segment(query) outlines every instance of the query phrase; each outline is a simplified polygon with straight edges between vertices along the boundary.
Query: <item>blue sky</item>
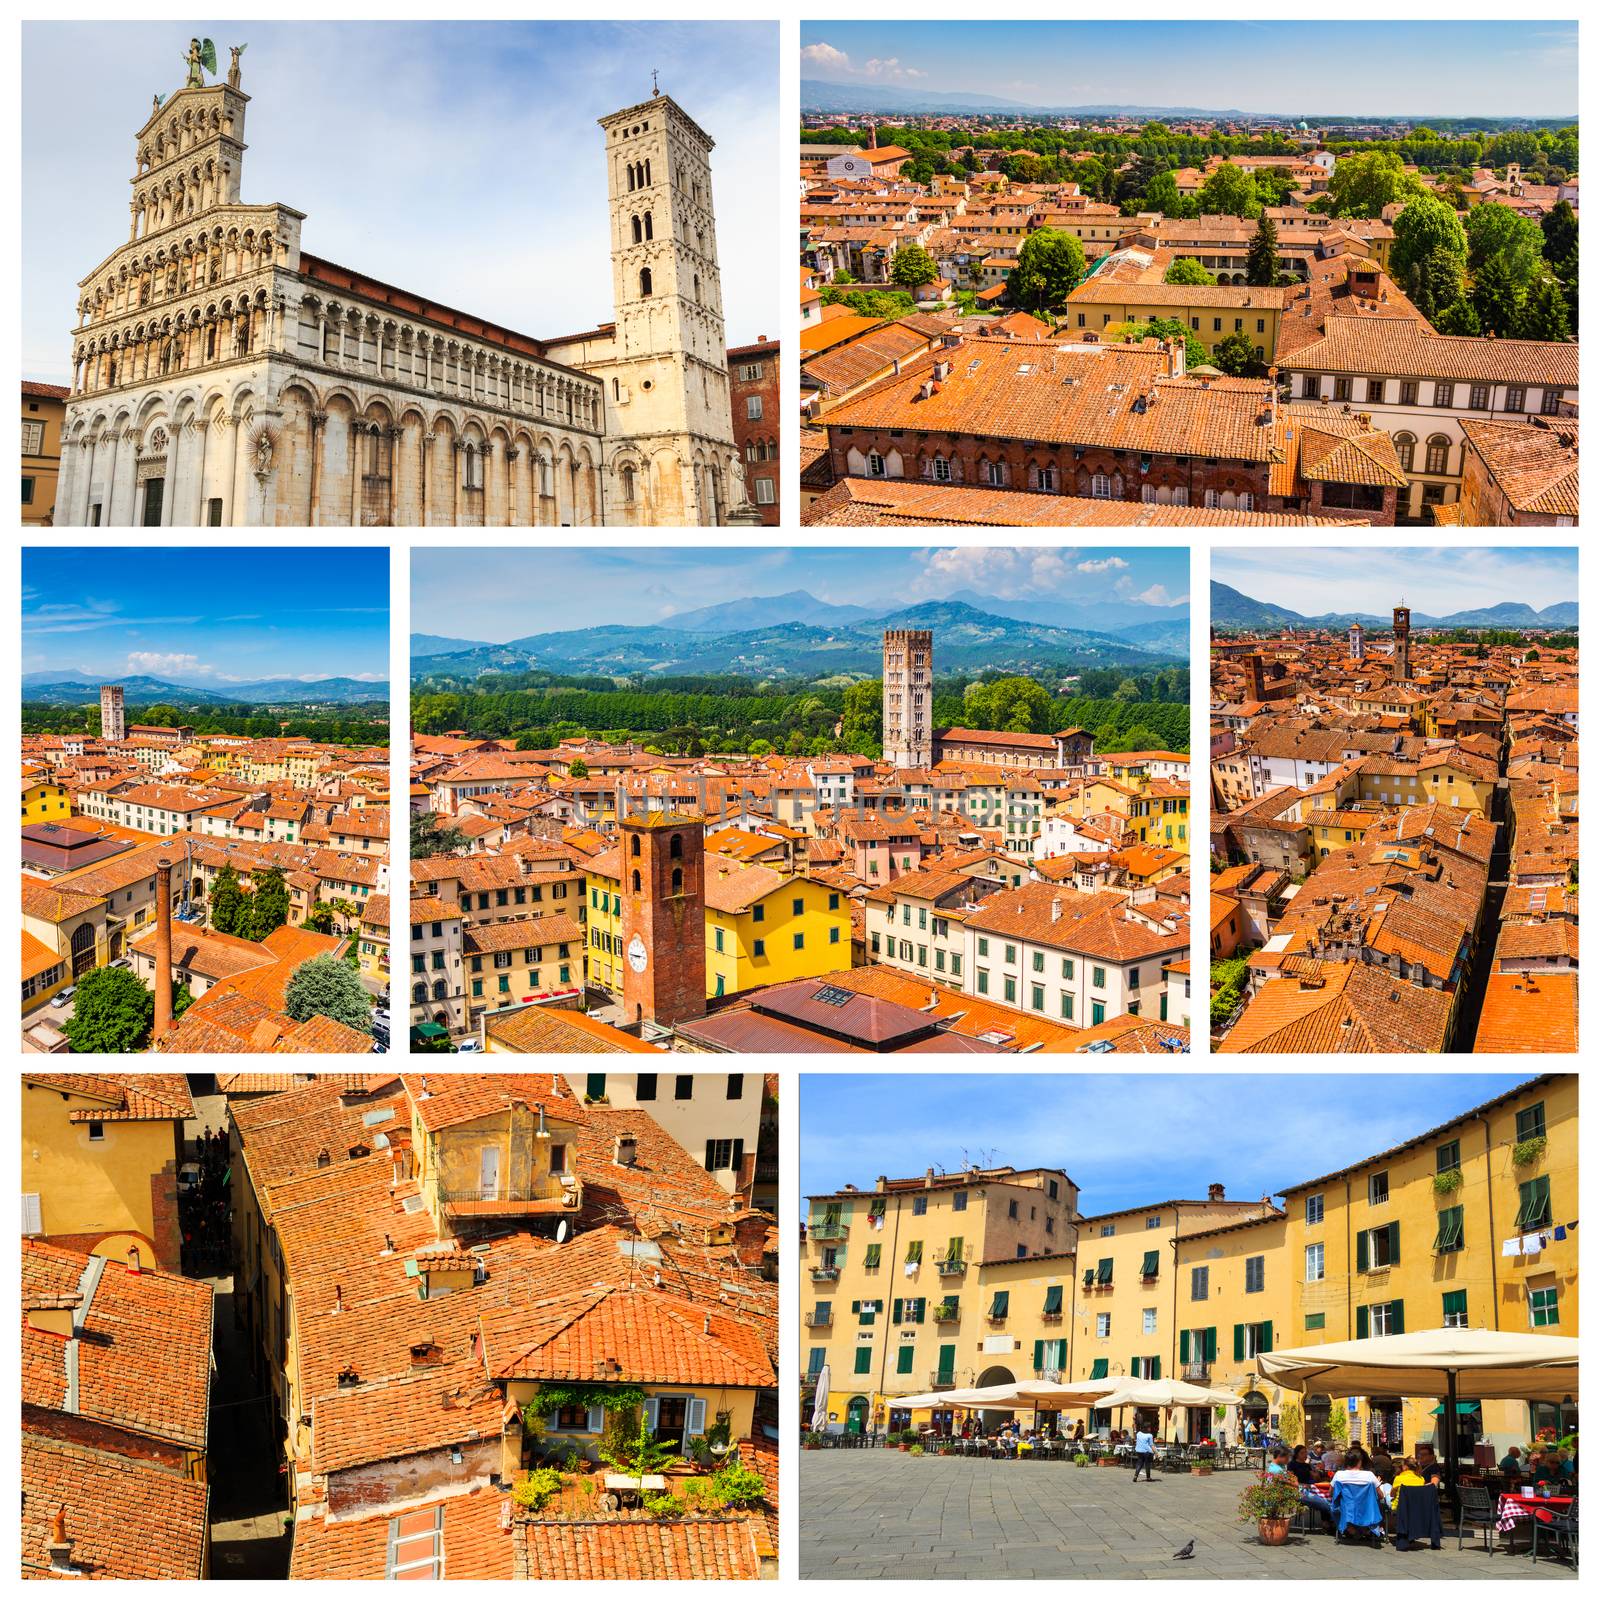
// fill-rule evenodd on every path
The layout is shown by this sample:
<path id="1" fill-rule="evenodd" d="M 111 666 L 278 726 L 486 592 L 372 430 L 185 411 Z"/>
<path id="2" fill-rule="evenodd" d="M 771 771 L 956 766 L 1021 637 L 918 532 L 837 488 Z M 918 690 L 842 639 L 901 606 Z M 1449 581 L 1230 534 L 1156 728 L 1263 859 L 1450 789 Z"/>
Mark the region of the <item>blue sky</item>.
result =
<path id="1" fill-rule="evenodd" d="M 1356 611 L 1384 614 L 1403 601 L 1417 611 L 1437 616 L 1519 600 L 1536 609 L 1578 598 L 1578 557 L 1576 548 L 1500 547 L 1453 547 L 1442 549 L 1389 549 L 1367 546 L 1344 550 L 1215 548 L 1212 553 L 1211 576 L 1252 598 L 1309 615 Z"/>
<path id="2" fill-rule="evenodd" d="M 206 23 L 225 74 L 228 44 L 245 41 L 242 87 L 249 94 L 242 192 L 247 203 L 279 201 L 306 213 L 301 246 L 308 252 L 537 337 L 576 332 L 612 318 L 603 137 L 595 119 L 650 97 L 652 67 L 661 84 L 716 141 L 712 162 L 728 343 L 779 335 L 774 228 L 788 189 L 778 182 L 777 27 L 769 23 L 462 23 Z M 172 23 L 29 24 L 23 29 L 23 376 L 66 382 L 76 284 L 126 239 L 135 134 L 149 115 L 152 95 L 180 89 L 191 25 Z"/>
<path id="3" fill-rule="evenodd" d="M 979 93 L 1031 105 L 1166 105 L 1309 116 L 1575 116 L 1578 110 L 1577 23 L 1537 19 L 1478 23 L 1442 13 L 1430 21 L 1198 22 L 934 22 L 803 23 L 802 75 L 839 83 Z"/>
<path id="4" fill-rule="evenodd" d="M 620 625 L 649 624 L 678 613 L 741 598 L 805 590 L 832 604 L 909 604 L 969 590 L 1008 599 L 1118 600 L 1149 605 L 1152 621 L 1172 614 L 1164 609 L 1188 600 L 1188 552 L 1181 549 L 1014 549 L 967 547 L 950 549 L 807 549 L 777 547 L 752 550 L 625 548 L 606 550 L 413 550 L 412 589 L 428 603 L 414 608 L 412 627 L 418 631 L 498 642 L 528 634 L 531 596 L 546 593 L 604 595 L 605 622 Z"/>
<path id="5" fill-rule="evenodd" d="M 877 1176 L 907 1177 L 933 1167 L 952 1171 L 965 1164 L 1062 1167 L 1080 1187 L 1080 1210 L 1090 1215 L 1160 1200 L 1205 1197 L 1209 1183 L 1223 1182 L 1229 1199 L 1254 1199 L 1370 1156 L 1449 1120 L 1527 1080 L 1530 1074 L 1371 1074 L 1346 1070 L 1335 1073 L 1063 1075 L 807 1074 L 800 1087 L 801 1195 L 827 1193 L 851 1182 L 870 1189 Z"/>
<path id="6" fill-rule="evenodd" d="M 88 548 L 24 549 L 22 568 L 23 671 L 82 672 L 106 677 L 146 675 L 203 688 L 283 676 L 309 681 L 337 675 L 383 681 L 389 677 L 388 551 L 355 548 L 237 549 Z"/>

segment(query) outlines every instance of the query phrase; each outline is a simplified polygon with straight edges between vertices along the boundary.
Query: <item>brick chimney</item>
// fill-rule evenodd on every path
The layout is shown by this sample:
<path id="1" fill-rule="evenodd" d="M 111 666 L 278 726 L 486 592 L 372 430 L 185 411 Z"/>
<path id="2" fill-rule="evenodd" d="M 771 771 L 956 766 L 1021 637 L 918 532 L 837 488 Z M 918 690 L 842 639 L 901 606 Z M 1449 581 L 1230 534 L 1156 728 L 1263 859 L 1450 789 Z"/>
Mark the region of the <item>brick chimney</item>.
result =
<path id="1" fill-rule="evenodd" d="M 66 1507 L 64 1503 L 59 1507 L 52 1520 L 50 1537 L 46 1546 L 52 1571 L 77 1575 L 78 1570 L 71 1563 L 72 1540 L 68 1537 L 66 1527 Z"/>
<path id="2" fill-rule="evenodd" d="M 1225 1198 L 1225 1188 L 1223 1184 L 1213 1183 L 1208 1186 L 1208 1200 L 1212 1202 L 1222 1202 Z"/>
<path id="3" fill-rule="evenodd" d="M 158 861 L 156 869 L 156 939 L 153 1047 L 157 1046 L 173 1028 L 172 999 L 171 862 L 164 858 Z"/>
<path id="4" fill-rule="evenodd" d="M 1185 376 L 1186 368 L 1186 340 L 1174 338 L 1166 341 L 1168 376 L 1174 378 L 1181 378 Z"/>

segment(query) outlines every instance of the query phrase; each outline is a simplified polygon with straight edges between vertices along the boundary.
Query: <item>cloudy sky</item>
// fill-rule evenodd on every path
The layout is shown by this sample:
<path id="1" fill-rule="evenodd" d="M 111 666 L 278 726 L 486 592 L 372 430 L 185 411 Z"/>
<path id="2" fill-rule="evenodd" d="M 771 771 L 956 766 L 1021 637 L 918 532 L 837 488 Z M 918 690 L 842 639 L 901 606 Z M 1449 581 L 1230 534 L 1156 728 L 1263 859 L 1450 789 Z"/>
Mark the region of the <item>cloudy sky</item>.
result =
<path id="1" fill-rule="evenodd" d="M 211 24 L 224 73 L 228 44 L 246 41 L 242 86 L 249 95 L 242 192 L 247 203 L 279 201 L 307 214 L 301 239 L 305 251 L 536 337 L 576 332 L 612 319 L 608 213 L 600 116 L 650 98 L 651 74 L 716 141 L 712 162 L 728 343 L 779 335 L 775 227 L 785 186 L 778 182 L 776 24 L 622 23 L 295 24 Z M 26 25 L 23 54 L 23 376 L 66 383 L 76 283 L 126 239 L 135 135 L 149 114 L 152 95 L 181 89 L 190 27 L 182 22 Z"/>
<path id="2" fill-rule="evenodd" d="M 1310 615 L 1354 611 L 1386 614 L 1395 604 L 1408 603 L 1416 611 L 1438 616 L 1517 600 L 1537 609 L 1578 598 L 1578 560 L 1576 548 L 1454 547 L 1443 549 L 1384 549 L 1370 546 L 1342 551 L 1295 549 L 1213 549 L 1210 576 L 1256 600 Z"/>
<path id="3" fill-rule="evenodd" d="M 527 635 L 530 597 L 544 592 L 604 595 L 605 622 L 620 625 L 650 624 L 677 613 L 742 598 L 774 596 L 801 589 L 830 604 L 903 605 L 969 590 L 1008 599 L 1067 599 L 1079 604 L 1107 598 L 1151 606 L 1152 621 L 1188 600 L 1188 552 L 1175 549 L 1023 549 L 975 548 L 910 550 L 885 548 L 811 550 L 779 547 L 753 550 L 624 548 L 605 550 L 413 550 L 412 591 L 427 596 L 426 631 L 495 642 Z"/>
<path id="4" fill-rule="evenodd" d="M 202 688 L 283 676 L 310 681 L 334 675 L 387 681 L 389 653 L 388 552 L 384 549 L 150 549 L 97 547 L 92 549 L 24 549 L 22 578 L 23 671 L 117 677 L 147 675 Z"/>
<path id="5" fill-rule="evenodd" d="M 803 76 L 841 84 L 984 94 L 1026 105 L 1107 105 L 1180 106 L 1302 116 L 1576 116 L 1578 109 L 1577 23 L 1534 19 L 1483 23 L 1463 20 L 1310 22 L 1004 22 L 985 17 L 980 23 L 830 22 L 801 24 Z"/>
<path id="6" fill-rule="evenodd" d="M 904 1177 L 965 1164 L 1062 1167 L 1081 1188 L 1080 1211 L 1089 1215 L 1165 1199 L 1203 1197 L 1210 1183 L 1223 1182 L 1230 1199 L 1254 1199 L 1370 1156 L 1431 1128 L 1526 1081 L 1528 1074 L 1354 1074 L 1284 1073 L 1266 1076 L 1193 1073 L 1181 1075 L 1016 1075 L 810 1074 L 800 1079 L 801 1195 L 831 1192 L 850 1182 L 869 1189 L 877 1176 Z"/>

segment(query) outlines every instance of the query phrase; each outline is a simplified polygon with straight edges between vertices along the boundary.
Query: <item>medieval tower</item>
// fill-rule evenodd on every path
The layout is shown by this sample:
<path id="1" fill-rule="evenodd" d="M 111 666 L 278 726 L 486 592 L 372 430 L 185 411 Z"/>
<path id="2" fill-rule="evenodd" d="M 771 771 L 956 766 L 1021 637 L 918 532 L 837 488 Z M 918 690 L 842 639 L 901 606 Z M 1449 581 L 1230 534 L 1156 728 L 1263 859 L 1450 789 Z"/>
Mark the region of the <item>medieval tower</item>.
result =
<path id="1" fill-rule="evenodd" d="M 883 757 L 897 768 L 927 768 L 933 764 L 933 737 L 932 632 L 925 630 L 886 630 L 883 637 Z"/>
<path id="2" fill-rule="evenodd" d="M 101 741 L 120 742 L 126 739 L 126 721 L 124 691 L 122 685 L 103 685 L 100 691 L 101 723 Z"/>
<path id="3" fill-rule="evenodd" d="M 608 521 L 715 526 L 757 515 L 748 507 L 733 438 L 710 160 L 713 141 L 669 96 L 656 92 L 651 99 L 600 119 L 606 142 L 615 328 L 609 348 L 580 363 L 605 383 L 608 421 Z"/>
<path id="4" fill-rule="evenodd" d="M 705 942 L 704 821 L 666 812 L 619 818 L 622 890 L 623 998 L 626 1023 L 655 1022 L 668 1025 L 704 1015 L 706 1006 Z"/>
<path id="5" fill-rule="evenodd" d="M 1395 674 L 1398 680 L 1409 680 L 1411 676 L 1411 666 L 1409 652 L 1410 609 L 1405 606 L 1396 606 L 1393 611 L 1394 650 Z"/>
<path id="6" fill-rule="evenodd" d="M 1359 622 L 1351 625 L 1348 634 L 1348 651 L 1350 660 L 1358 662 L 1365 660 L 1365 638 L 1362 626 Z"/>

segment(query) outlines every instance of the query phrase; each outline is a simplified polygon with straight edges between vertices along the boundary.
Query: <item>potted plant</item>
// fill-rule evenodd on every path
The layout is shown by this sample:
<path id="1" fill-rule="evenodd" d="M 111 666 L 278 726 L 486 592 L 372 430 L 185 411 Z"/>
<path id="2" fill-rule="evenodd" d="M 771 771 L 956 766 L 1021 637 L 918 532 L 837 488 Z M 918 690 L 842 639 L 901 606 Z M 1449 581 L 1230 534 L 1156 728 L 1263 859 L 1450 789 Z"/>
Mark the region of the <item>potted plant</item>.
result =
<path id="1" fill-rule="evenodd" d="M 909 1446 L 907 1453 L 913 1456 L 921 1456 L 925 1454 L 925 1450 L 923 1444 L 916 1443 Z"/>
<path id="2" fill-rule="evenodd" d="M 1282 1546 L 1286 1541 L 1290 1522 L 1299 1504 L 1299 1485 L 1290 1474 L 1254 1474 L 1255 1480 L 1241 1493 L 1238 1505 L 1238 1519 L 1242 1522 L 1256 1521 L 1261 1544 Z"/>
<path id="3" fill-rule="evenodd" d="M 1081 1451 L 1072 1457 L 1075 1465 L 1081 1468 L 1091 1466 L 1091 1457 L 1087 1454 Z"/>
<path id="4" fill-rule="evenodd" d="M 1203 1458 L 1195 1461 L 1191 1464 L 1191 1474 L 1197 1476 L 1211 1476 L 1215 1467 L 1211 1458 Z"/>
<path id="5" fill-rule="evenodd" d="M 808 1450 L 816 1450 L 822 1447 L 822 1435 L 815 1431 L 808 1431 L 803 1434 L 802 1441 L 802 1448 Z"/>

